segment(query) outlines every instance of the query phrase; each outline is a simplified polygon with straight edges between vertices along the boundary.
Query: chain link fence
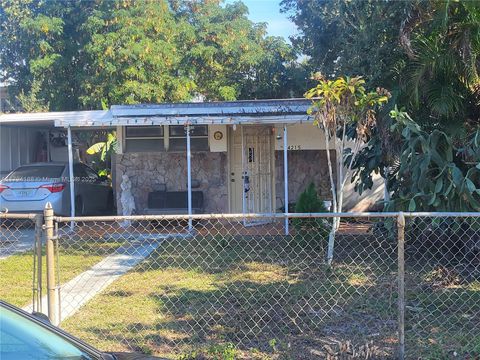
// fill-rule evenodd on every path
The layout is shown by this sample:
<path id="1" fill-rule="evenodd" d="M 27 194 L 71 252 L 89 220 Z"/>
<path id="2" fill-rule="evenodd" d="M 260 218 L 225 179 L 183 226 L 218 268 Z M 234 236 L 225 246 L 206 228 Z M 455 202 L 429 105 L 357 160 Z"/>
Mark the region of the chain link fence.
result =
<path id="1" fill-rule="evenodd" d="M 234 344 L 238 353 L 245 357 L 286 353 L 298 358 L 326 357 L 342 352 L 365 352 L 381 357 L 392 357 L 396 354 L 397 325 L 397 256 L 394 218 L 389 220 L 390 234 L 371 230 L 380 219 L 358 218 L 344 218 L 335 240 L 335 260 L 331 268 L 325 264 L 325 254 L 331 219 L 317 216 L 291 218 L 290 235 L 285 235 L 282 218 L 259 216 L 247 218 L 217 215 L 193 218 L 194 229 L 190 231 L 187 219 L 179 217 L 161 217 L 102 220 L 98 218 L 77 218 L 72 229 L 70 219 L 59 219 L 57 237 L 59 252 L 71 257 L 80 254 L 94 260 L 91 268 L 67 282 L 61 282 L 59 316 L 63 328 L 104 349 L 146 351 L 166 356 L 177 356 L 220 344 Z M 60 257 L 58 265 L 61 277 L 70 260 Z"/>
<path id="2" fill-rule="evenodd" d="M 469 358 L 474 359 L 480 357 L 480 214 L 459 214 L 452 216 L 444 214 L 421 215 L 407 218 L 405 234 L 405 247 L 406 321 L 405 325 L 406 335 L 406 352 L 411 358 L 416 357 L 441 359 L 460 358 Z"/>
<path id="3" fill-rule="evenodd" d="M 40 301 L 42 293 L 41 285 L 42 283 L 42 264 L 37 262 L 42 259 L 42 215 L 36 214 L 20 214 L 0 213 L 0 298 L 19 307 L 23 307 L 30 311 L 34 310 L 39 312 L 41 306 Z"/>
<path id="4" fill-rule="evenodd" d="M 365 359 L 402 357 L 405 348 L 405 358 L 476 358 L 480 353 L 480 214 L 406 214 L 406 225 L 398 213 L 378 214 L 289 214 L 289 233 L 285 234 L 285 215 L 197 215 L 190 218 L 182 216 L 91 217 L 67 218 L 45 216 L 47 250 L 51 255 L 49 292 L 52 318 L 68 331 L 102 350 L 115 351 L 139 351 L 171 358 L 193 359 L 268 358 L 319 359 Z M 336 232 L 332 266 L 326 265 L 326 252 L 333 215 L 341 217 L 340 226 Z"/>

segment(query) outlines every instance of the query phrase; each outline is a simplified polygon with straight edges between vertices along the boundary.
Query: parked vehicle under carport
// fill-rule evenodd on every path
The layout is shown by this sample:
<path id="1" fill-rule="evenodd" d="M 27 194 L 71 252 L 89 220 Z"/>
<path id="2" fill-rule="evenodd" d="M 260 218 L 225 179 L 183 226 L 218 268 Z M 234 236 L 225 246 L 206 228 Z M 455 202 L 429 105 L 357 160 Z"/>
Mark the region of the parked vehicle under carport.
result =
<path id="1" fill-rule="evenodd" d="M 70 194 L 69 171 L 67 163 L 52 162 L 48 163 L 35 163 L 18 167 L 3 179 L 0 183 L 0 211 L 7 211 L 13 213 L 33 213 L 42 212 L 47 202 L 51 203 L 55 214 L 68 216 L 70 212 Z M 102 176 L 98 176 L 94 170 L 82 163 L 76 163 L 73 168 L 74 178 L 75 214 L 79 216 L 83 215 L 111 213 L 113 209 L 113 193 L 109 178 Z"/>

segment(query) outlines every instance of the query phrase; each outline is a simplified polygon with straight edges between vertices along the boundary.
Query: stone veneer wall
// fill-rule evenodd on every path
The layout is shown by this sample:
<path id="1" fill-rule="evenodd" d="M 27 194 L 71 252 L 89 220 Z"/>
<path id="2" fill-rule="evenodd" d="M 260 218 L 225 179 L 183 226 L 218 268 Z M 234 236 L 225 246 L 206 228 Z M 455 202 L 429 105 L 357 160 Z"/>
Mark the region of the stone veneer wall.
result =
<path id="1" fill-rule="evenodd" d="M 322 200 L 331 200 L 330 182 L 328 170 L 327 155 L 326 150 L 301 150 L 299 151 L 288 151 L 288 158 L 289 197 L 289 203 L 296 202 L 299 196 L 312 181 L 316 185 L 319 195 Z M 283 151 L 275 151 L 275 170 L 276 182 L 275 186 L 276 192 L 276 201 L 277 209 L 283 207 L 284 203 L 284 184 Z M 335 164 L 335 151 L 330 151 L 332 164 Z"/>
<path id="2" fill-rule="evenodd" d="M 120 189 L 122 175 L 127 173 L 132 183 L 132 192 L 135 199 L 137 213 L 142 213 L 147 206 L 148 193 L 157 190 L 160 184 L 165 184 L 168 191 L 187 191 L 187 166 L 185 153 L 165 153 L 135 153 L 115 154 L 115 175 L 116 189 Z M 200 187 L 193 190 L 200 190 L 204 191 L 205 211 L 215 213 L 228 213 L 227 159 L 227 152 L 199 152 L 192 154 L 192 179 L 200 181 Z M 116 192 L 118 213 L 121 214 L 120 191 Z"/>
<path id="3" fill-rule="evenodd" d="M 160 184 L 165 184 L 168 191 L 186 191 L 187 181 L 186 158 L 185 153 L 134 153 L 116 154 L 115 159 L 115 176 L 116 190 L 120 189 L 121 178 L 123 174 L 127 174 L 132 182 L 132 190 L 135 200 L 137 213 L 142 213 L 147 206 L 148 193 L 157 190 Z M 192 179 L 200 180 L 200 188 L 193 190 L 202 190 L 204 194 L 206 212 L 217 213 L 228 213 L 227 152 L 201 152 L 192 154 Z M 326 151 L 316 150 L 302 150 L 300 151 L 290 151 L 288 155 L 289 167 L 289 196 L 290 202 L 296 202 L 300 194 L 310 182 L 314 182 L 322 199 L 327 200 L 331 198 Z M 283 158 L 283 151 L 275 151 L 276 209 L 282 207 L 284 203 Z M 116 191 L 118 213 L 121 214 L 120 191 Z M 335 153 L 331 152 L 333 162 L 335 163 Z"/>

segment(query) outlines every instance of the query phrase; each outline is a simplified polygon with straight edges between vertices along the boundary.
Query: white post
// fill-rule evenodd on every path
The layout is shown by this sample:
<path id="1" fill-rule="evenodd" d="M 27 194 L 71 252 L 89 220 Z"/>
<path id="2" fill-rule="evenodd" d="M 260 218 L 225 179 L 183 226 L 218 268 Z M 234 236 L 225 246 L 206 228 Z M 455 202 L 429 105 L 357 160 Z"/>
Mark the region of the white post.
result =
<path id="1" fill-rule="evenodd" d="M 69 125 L 67 129 L 68 139 L 68 144 L 69 176 L 70 198 L 70 203 L 71 207 L 70 212 L 71 217 L 75 217 L 75 197 L 74 184 L 73 161 L 73 156 L 72 135 L 71 128 Z M 73 228 L 74 224 L 73 220 L 71 223 L 71 228 Z"/>
<path id="2" fill-rule="evenodd" d="M 284 151 L 283 153 L 284 157 L 284 197 L 285 207 L 284 211 L 286 216 L 285 217 L 285 235 L 289 235 L 289 220 L 287 215 L 289 212 L 288 206 L 289 202 L 288 191 L 288 136 L 287 127 L 285 123 L 283 131 Z"/>
<path id="3" fill-rule="evenodd" d="M 191 154 L 190 133 L 190 125 L 187 124 L 186 130 L 187 142 L 187 181 L 188 203 L 188 213 L 189 217 L 188 224 L 189 230 L 192 230 L 192 217 L 191 219 L 192 211 L 192 198 L 191 177 Z"/>

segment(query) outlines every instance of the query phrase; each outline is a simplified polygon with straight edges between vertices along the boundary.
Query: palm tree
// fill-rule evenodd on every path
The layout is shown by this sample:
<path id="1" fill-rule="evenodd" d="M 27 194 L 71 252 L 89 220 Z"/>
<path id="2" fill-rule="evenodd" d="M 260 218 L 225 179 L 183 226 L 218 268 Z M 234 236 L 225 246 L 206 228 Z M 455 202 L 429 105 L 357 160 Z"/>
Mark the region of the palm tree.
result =
<path id="1" fill-rule="evenodd" d="M 440 127 L 452 135 L 462 137 L 473 127 L 478 127 L 480 123 L 480 3 L 476 2 L 431 1 L 423 2 L 411 7 L 405 21 L 403 22 L 400 34 L 400 42 L 409 58 L 402 83 L 402 92 L 415 112 L 415 119 L 428 127 Z"/>

